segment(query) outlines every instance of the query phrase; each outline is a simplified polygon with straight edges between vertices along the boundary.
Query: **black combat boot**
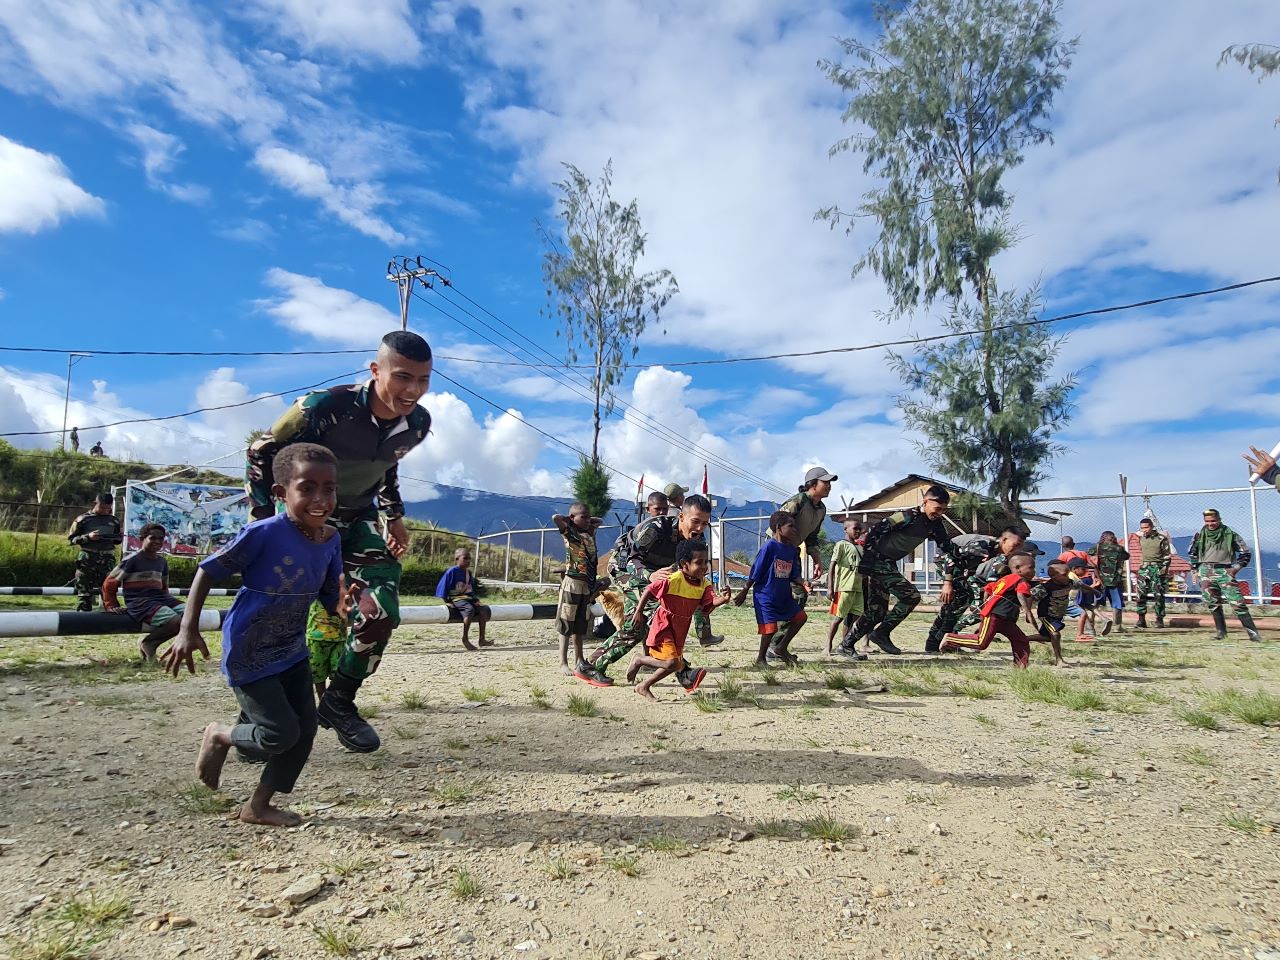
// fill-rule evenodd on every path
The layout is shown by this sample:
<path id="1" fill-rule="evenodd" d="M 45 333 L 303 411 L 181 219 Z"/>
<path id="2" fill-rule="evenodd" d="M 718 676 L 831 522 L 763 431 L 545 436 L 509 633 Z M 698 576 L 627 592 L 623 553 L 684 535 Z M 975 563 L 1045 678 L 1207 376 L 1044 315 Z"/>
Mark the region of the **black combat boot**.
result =
<path id="1" fill-rule="evenodd" d="M 339 674 L 335 674 L 317 707 L 317 715 L 320 726 L 333 729 L 341 744 L 349 750 L 360 753 L 372 753 L 380 747 L 380 738 L 372 726 L 360 716 L 354 702 L 354 696 L 361 683 Z"/>
<path id="2" fill-rule="evenodd" d="M 1225 613 L 1220 606 L 1211 613 L 1215 624 L 1216 631 L 1214 639 L 1219 640 L 1223 640 L 1227 639 L 1227 633 Z"/>
<path id="3" fill-rule="evenodd" d="M 1137 616 L 1136 629 L 1146 629 L 1147 627 L 1146 614 L 1145 613 L 1138 613 Z"/>
<path id="4" fill-rule="evenodd" d="M 1261 642 L 1261 637 L 1253 620 L 1251 613 L 1247 611 L 1239 615 L 1238 619 L 1246 631 L 1249 640 L 1255 642 Z"/>

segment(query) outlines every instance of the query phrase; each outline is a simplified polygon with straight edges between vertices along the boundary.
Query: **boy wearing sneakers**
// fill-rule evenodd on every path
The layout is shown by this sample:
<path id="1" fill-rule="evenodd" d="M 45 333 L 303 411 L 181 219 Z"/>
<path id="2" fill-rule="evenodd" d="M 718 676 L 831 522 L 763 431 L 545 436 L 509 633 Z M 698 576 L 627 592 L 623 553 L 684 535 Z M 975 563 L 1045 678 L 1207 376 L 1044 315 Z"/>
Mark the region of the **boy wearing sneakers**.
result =
<path id="1" fill-rule="evenodd" d="M 754 586 L 753 600 L 760 638 L 760 643 L 756 666 L 766 668 L 770 654 L 790 666 L 799 662 L 789 651 L 789 644 L 807 620 L 803 601 L 796 598 L 804 589 L 795 519 L 789 512 L 779 510 L 771 515 L 769 525 L 773 538 L 765 542 L 754 561 L 748 580 L 733 600 L 738 607 L 744 603 L 748 590 Z"/>

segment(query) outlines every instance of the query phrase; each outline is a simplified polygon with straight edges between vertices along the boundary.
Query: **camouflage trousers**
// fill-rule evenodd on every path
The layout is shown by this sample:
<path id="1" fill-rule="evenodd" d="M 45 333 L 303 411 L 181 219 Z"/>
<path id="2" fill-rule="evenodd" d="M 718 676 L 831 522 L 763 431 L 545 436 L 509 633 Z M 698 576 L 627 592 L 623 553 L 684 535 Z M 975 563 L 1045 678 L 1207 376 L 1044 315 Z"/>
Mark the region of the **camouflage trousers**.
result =
<path id="1" fill-rule="evenodd" d="M 307 626 L 307 639 L 314 681 L 323 682 L 338 673 L 359 683 L 375 672 L 394 629 L 400 622 L 398 591 L 402 565 L 392 555 L 380 531 L 376 512 L 371 511 L 351 520 L 330 520 L 340 534 L 346 585 L 359 584 L 361 589 L 352 610 L 349 627 L 327 613 L 318 602 L 312 605 Z"/>
<path id="2" fill-rule="evenodd" d="M 1145 616 L 1149 597 L 1153 601 L 1156 618 L 1163 618 L 1165 611 L 1165 593 L 1167 581 L 1167 569 L 1163 564 L 1156 562 L 1142 563 L 1137 572 L 1137 588 L 1136 611 L 1139 616 Z"/>
<path id="3" fill-rule="evenodd" d="M 1201 564 L 1197 571 L 1205 604 L 1212 614 L 1225 604 L 1231 606 L 1234 615 L 1239 616 L 1247 615 L 1248 611 L 1241 592 L 1228 568 Z"/>
<path id="4" fill-rule="evenodd" d="M 864 594 L 867 598 L 867 612 L 872 615 L 874 605 L 874 614 L 878 616 L 878 625 L 883 628 L 882 632 L 887 635 L 900 624 L 921 601 L 921 596 L 917 588 L 902 575 L 894 561 L 879 557 L 872 560 L 871 570 L 866 576 Z M 889 597 L 893 597 L 895 602 L 891 609 L 887 607 Z"/>
<path id="5" fill-rule="evenodd" d="M 591 665 L 602 672 L 619 660 L 631 650 L 644 641 L 648 632 L 648 622 L 657 606 L 657 602 L 653 600 L 647 601 L 640 623 L 633 627 L 633 620 L 639 600 L 649 581 L 621 571 L 614 580 L 614 586 L 623 596 L 623 623 L 616 625 L 619 630 L 604 642 L 601 655 Z M 699 610 L 693 617 L 693 628 L 700 642 L 711 637 L 709 619 Z"/>
<path id="6" fill-rule="evenodd" d="M 81 550 L 77 558 L 73 588 L 76 594 L 91 607 L 100 595 L 103 582 L 115 565 L 114 551 L 93 551 Z"/>
<path id="7" fill-rule="evenodd" d="M 966 577 L 952 580 L 952 599 L 946 604 L 942 605 L 930 629 L 926 642 L 926 651 L 935 651 L 939 649 L 946 633 L 955 631 L 965 613 L 976 603 L 972 578 Z"/>

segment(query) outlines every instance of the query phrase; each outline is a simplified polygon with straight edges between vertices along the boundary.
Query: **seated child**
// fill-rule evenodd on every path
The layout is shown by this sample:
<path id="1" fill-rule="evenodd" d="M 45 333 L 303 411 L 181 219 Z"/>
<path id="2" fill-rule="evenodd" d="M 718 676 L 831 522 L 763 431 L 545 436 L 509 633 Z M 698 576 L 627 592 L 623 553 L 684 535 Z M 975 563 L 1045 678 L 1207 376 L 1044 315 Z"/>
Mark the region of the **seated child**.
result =
<path id="1" fill-rule="evenodd" d="M 683 651 L 694 614 L 699 611 L 707 614 L 730 600 L 728 589 L 721 595 L 715 595 L 708 577 L 709 563 L 707 543 L 700 539 L 685 539 L 676 544 L 676 560 L 678 571 L 651 581 L 642 592 L 633 617 L 633 629 L 640 629 L 643 623 L 643 612 L 650 599 L 657 601 L 645 643 L 645 652 L 636 656 L 627 672 L 627 682 L 634 682 L 642 667 L 650 667 L 655 671 L 635 688 L 636 693 L 649 699 L 656 699 L 651 692 L 652 684 L 685 667 Z M 707 674 L 705 668 L 698 668 L 688 684 L 681 683 L 688 694 L 696 691 Z"/>
<path id="2" fill-rule="evenodd" d="M 1068 612 L 1068 616 L 1078 616 L 1076 642 L 1093 642 L 1096 625 L 1096 606 L 1101 593 L 1100 581 L 1095 573 L 1087 563 L 1077 557 L 1073 557 L 1066 562 L 1067 574 L 1077 591 L 1076 602 Z M 1107 620 L 1104 627 L 1103 636 L 1111 630 L 1111 621 Z M 1086 622 L 1090 623 L 1090 629 L 1086 632 Z"/>
<path id="3" fill-rule="evenodd" d="M 777 511 L 770 516 L 769 526 L 773 537 L 762 545 L 750 571 L 749 578 L 734 599 L 735 605 L 742 606 L 748 590 L 754 586 L 753 600 L 760 637 L 760 643 L 756 667 L 766 667 L 770 653 L 788 665 L 794 665 L 799 659 L 789 652 L 789 644 L 807 620 L 803 599 L 797 599 L 795 586 L 803 586 L 794 515 L 785 511 Z"/>
<path id="4" fill-rule="evenodd" d="M 1077 615 L 1080 611 L 1071 598 L 1076 585 L 1068 570 L 1068 565 L 1060 561 L 1051 561 L 1047 566 L 1047 579 L 1036 583 L 1032 590 L 1032 596 L 1035 601 L 1039 625 L 1038 634 L 1050 642 L 1055 658 L 1055 665 L 1065 667 L 1070 665 L 1062 656 L 1061 645 L 1061 635 L 1067 617 Z"/>
<path id="5" fill-rule="evenodd" d="M 216 790 L 228 752 L 233 745 L 251 760 L 265 761 L 259 784 L 238 815 L 243 822 L 286 827 L 301 824 L 301 816 L 271 804 L 276 793 L 291 793 L 310 754 L 318 723 L 305 627 L 311 603 L 318 598 L 330 615 L 345 619 L 354 594 L 343 592 L 340 538 L 335 528 L 325 523 L 337 504 L 337 462 L 330 450 L 312 443 L 293 443 L 277 453 L 273 461 L 273 497 L 284 500 L 286 512 L 246 525 L 228 546 L 199 564 L 177 638 L 162 659 L 175 678 L 183 665 L 194 674 L 194 652 L 210 656 L 199 630 L 200 613 L 212 583 L 241 573 L 244 584 L 223 620 L 222 670 L 242 710 L 235 726 L 212 722 L 205 729 L 196 766 L 198 779 Z"/>
<path id="6" fill-rule="evenodd" d="M 462 644 L 468 651 L 477 649 L 469 642 L 468 635 L 471 624 L 474 620 L 479 622 L 479 646 L 489 646 L 494 645 L 485 639 L 485 624 L 489 621 L 491 614 L 490 608 L 479 601 L 476 582 L 470 570 L 471 558 L 468 548 L 462 547 L 455 552 L 455 565 L 447 569 L 438 583 L 436 596 L 444 601 L 446 606 L 460 614 L 463 628 L 462 635 Z"/>
<path id="7" fill-rule="evenodd" d="M 589 509 L 584 503 L 576 502 L 570 506 L 567 516 L 556 514 L 551 519 L 566 542 L 566 567 L 561 584 L 555 624 L 560 637 L 560 670 L 566 677 L 575 675 L 568 661 L 568 649 L 571 639 L 575 650 L 574 665 L 582 663 L 585 638 L 591 628 L 591 608 L 593 600 L 609 582 L 608 578 L 598 578 L 598 555 L 595 535 L 603 519 L 592 517 Z"/>
<path id="8" fill-rule="evenodd" d="M 831 599 L 830 612 L 833 618 L 828 631 L 825 653 L 831 657 L 835 634 L 839 630 L 843 637 L 847 636 L 857 618 L 864 614 L 863 579 L 856 569 L 862 558 L 862 546 L 860 542 L 863 532 L 863 523 L 855 519 L 847 519 L 844 523 L 845 539 L 837 543 L 833 549 L 828 571 L 828 592 Z"/>
<path id="9" fill-rule="evenodd" d="M 1020 608 L 1027 623 L 1038 630 L 1038 624 L 1031 602 L 1031 582 L 1035 569 L 1035 561 L 1029 553 L 1015 553 L 1007 557 L 1010 573 L 983 588 L 988 597 L 981 608 L 982 619 L 978 634 L 974 635 L 947 633 L 940 649 L 944 652 L 960 650 L 985 650 L 997 635 L 1002 635 L 1008 639 L 1012 648 L 1016 667 L 1025 668 L 1029 665 L 1030 639 L 1018 626 L 1018 616 Z"/>
<path id="10" fill-rule="evenodd" d="M 185 606 L 169 593 L 167 561 L 161 552 L 166 534 L 165 528 L 157 523 L 148 523 L 139 530 L 141 549 L 120 562 L 107 576 L 102 587 L 102 597 L 105 611 L 116 614 L 127 613 L 140 625 L 150 629 L 139 643 L 139 653 L 144 661 L 153 660 L 160 645 L 177 635 Z M 117 599 L 117 590 L 123 586 L 125 606 L 121 608 Z"/>

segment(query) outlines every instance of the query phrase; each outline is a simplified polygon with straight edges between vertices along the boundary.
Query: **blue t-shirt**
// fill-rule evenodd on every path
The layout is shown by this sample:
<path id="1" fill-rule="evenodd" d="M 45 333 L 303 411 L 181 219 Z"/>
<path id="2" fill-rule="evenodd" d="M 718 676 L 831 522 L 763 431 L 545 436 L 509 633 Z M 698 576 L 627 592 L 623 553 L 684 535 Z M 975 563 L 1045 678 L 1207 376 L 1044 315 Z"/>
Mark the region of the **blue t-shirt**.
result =
<path id="1" fill-rule="evenodd" d="M 452 566 L 445 571 L 437 585 L 436 596 L 441 599 L 453 600 L 459 598 L 477 599 L 474 577 L 469 569 L 465 570 L 458 566 Z"/>
<path id="2" fill-rule="evenodd" d="M 758 624 L 785 622 L 791 620 L 804 605 L 794 597 L 791 582 L 801 580 L 800 556 L 798 547 L 770 539 L 761 548 L 754 562 L 749 575 L 753 585 L 753 603 Z"/>
<path id="3" fill-rule="evenodd" d="M 331 612 L 337 605 L 342 565 L 340 537 L 334 533 L 324 544 L 310 541 L 296 527 L 285 513 L 246 525 L 226 548 L 202 561 L 199 567 L 216 580 L 224 580 L 241 573 L 243 586 L 223 621 L 222 669 L 230 686 L 240 686 L 281 673 L 309 657 L 305 634 L 309 607 L 317 598 Z"/>

